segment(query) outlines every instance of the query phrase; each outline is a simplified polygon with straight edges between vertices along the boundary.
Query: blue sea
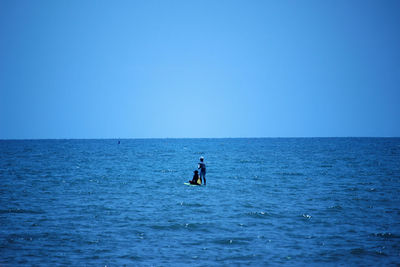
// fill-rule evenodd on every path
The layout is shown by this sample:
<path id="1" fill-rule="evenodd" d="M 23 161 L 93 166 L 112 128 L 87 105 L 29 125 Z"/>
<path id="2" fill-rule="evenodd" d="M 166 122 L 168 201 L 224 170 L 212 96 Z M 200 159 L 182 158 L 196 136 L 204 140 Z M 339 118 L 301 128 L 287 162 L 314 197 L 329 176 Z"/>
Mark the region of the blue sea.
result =
<path id="1" fill-rule="evenodd" d="M 327 266 L 400 266 L 400 138 L 260 138 L 256 139 L 152 139 L 66 140 L 0 140 L 0 266 L 236 266 L 240 265 L 261 266 Z M 207 169 L 207 186 L 188 186 L 183 184 L 191 179 L 200 156 L 204 156 Z"/>

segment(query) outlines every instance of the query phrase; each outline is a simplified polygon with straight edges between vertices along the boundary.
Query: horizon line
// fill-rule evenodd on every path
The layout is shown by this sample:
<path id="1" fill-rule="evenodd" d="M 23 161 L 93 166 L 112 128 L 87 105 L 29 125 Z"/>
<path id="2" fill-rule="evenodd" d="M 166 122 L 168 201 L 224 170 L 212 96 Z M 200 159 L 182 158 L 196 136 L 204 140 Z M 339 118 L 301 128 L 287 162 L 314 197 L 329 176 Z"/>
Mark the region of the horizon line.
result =
<path id="1" fill-rule="evenodd" d="M 271 136 L 272 137 L 123 137 L 125 138 L 111 137 L 79 138 L 73 137 L 75 138 L 62 138 L 64 137 L 58 138 L 0 138 L 0 141 L 24 141 L 57 140 L 151 140 L 172 139 L 312 139 L 316 138 L 323 139 L 330 139 L 337 138 L 335 139 L 346 138 L 400 138 L 400 136 L 286 136 L 282 137 L 276 136 L 275 137 Z"/>

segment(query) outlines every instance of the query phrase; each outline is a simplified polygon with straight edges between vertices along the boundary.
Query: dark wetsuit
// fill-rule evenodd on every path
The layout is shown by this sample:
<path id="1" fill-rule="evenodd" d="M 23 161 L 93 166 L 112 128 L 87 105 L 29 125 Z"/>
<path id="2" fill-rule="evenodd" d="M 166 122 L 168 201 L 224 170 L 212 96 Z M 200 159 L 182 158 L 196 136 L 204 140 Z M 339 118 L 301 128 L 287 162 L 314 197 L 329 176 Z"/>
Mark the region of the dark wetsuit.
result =
<path id="1" fill-rule="evenodd" d="M 204 183 L 205 186 L 206 184 L 206 166 L 204 162 L 200 161 L 198 164 L 198 169 L 200 169 L 200 177 Z"/>

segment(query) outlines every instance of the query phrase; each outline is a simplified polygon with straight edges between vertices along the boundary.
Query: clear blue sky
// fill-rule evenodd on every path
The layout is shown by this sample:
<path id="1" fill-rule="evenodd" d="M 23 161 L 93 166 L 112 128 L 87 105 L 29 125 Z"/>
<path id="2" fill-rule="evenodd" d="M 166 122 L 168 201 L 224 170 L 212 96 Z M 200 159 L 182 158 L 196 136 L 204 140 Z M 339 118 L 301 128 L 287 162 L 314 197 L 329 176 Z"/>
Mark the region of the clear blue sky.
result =
<path id="1" fill-rule="evenodd" d="M 331 1 L 233 1 L 229 0 L 195 1 L 142 0 L 138 1 L 22 1 L 0 0 L 0 139 L 41 138 L 241 137 L 374 136 L 400 136 L 400 1 L 335 0 Z"/>

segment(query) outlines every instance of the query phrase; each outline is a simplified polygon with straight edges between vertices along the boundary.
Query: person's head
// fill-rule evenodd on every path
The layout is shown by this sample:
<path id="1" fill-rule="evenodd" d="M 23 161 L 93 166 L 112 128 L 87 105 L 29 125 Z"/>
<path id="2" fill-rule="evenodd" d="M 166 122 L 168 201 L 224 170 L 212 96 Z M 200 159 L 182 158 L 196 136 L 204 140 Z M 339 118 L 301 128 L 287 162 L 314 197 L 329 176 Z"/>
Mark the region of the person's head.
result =
<path id="1" fill-rule="evenodd" d="M 197 174 L 198 174 L 198 170 L 195 170 L 194 173 Z"/>
<path id="2" fill-rule="evenodd" d="M 202 162 L 204 161 L 204 157 L 202 155 L 200 158 L 201 163 Z"/>

